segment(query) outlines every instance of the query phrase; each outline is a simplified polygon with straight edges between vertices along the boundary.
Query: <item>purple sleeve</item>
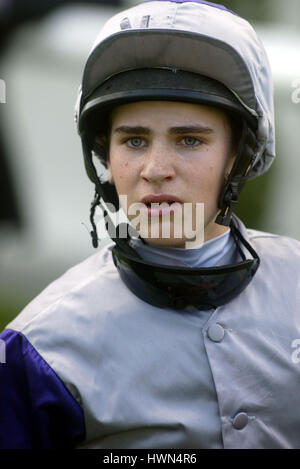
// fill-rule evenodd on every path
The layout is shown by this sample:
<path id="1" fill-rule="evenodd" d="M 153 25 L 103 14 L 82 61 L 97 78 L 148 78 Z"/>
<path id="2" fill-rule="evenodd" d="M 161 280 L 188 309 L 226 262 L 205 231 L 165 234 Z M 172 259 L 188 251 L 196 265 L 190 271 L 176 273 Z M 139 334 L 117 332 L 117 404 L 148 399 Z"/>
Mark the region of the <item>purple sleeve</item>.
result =
<path id="1" fill-rule="evenodd" d="M 0 449 L 30 449 L 73 448 L 85 438 L 85 428 L 83 410 L 56 374 L 22 334 L 12 330 L 4 330 L 0 335 L 1 358 L 0 363 Z"/>

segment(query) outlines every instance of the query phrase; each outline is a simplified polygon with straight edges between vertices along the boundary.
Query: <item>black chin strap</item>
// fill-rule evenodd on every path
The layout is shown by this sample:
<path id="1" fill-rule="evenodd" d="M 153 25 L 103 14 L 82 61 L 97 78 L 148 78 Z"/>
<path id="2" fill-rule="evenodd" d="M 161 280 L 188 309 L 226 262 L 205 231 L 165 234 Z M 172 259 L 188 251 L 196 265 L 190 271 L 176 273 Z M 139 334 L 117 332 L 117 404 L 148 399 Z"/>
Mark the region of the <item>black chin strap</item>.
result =
<path id="1" fill-rule="evenodd" d="M 96 225 L 94 221 L 95 212 L 96 208 L 100 203 L 100 196 L 95 190 L 95 196 L 93 202 L 91 203 L 90 216 L 90 220 L 92 227 L 92 231 L 90 231 L 90 234 L 92 238 L 92 244 L 94 248 L 97 248 L 98 246 L 98 237 Z"/>
<path id="2" fill-rule="evenodd" d="M 247 178 L 247 174 L 253 165 L 255 157 L 255 150 L 256 139 L 254 133 L 243 119 L 242 134 L 239 143 L 236 159 L 226 182 L 221 192 L 219 200 L 219 207 L 221 211 L 216 218 L 215 222 L 220 225 L 229 226 L 233 210 L 237 203 L 240 192 Z"/>

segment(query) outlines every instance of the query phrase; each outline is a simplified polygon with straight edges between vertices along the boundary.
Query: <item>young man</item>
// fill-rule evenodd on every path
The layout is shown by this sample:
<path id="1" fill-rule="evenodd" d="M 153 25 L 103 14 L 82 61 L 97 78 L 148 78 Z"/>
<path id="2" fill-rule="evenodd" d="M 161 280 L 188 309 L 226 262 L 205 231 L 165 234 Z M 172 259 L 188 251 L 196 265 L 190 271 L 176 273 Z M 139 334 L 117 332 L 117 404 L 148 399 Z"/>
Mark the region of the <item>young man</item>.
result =
<path id="1" fill-rule="evenodd" d="M 22 312 L 0 335 L 6 346 L 6 362 L 1 365 L 1 414 L 0 443 L 2 447 L 33 448 L 78 447 L 105 448 L 300 448 L 299 346 L 300 338 L 299 297 L 299 243 L 291 239 L 248 229 L 231 213 L 244 182 L 268 169 L 274 157 L 274 124 L 271 75 L 263 47 L 250 25 L 225 7 L 204 1 L 146 1 L 113 17 L 102 30 L 86 63 L 76 114 L 87 172 L 95 186 L 96 194 L 91 210 L 93 245 L 98 242 L 94 216 L 97 205 L 102 207 L 112 243 L 53 283 Z M 127 216 L 127 222 L 114 227 L 110 208 L 118 211 L 120 202 Z M 108 170 L 99 176 L 96 170 L 97 157 Z M 137 206 L 141 216 L 136 224 Z"/>

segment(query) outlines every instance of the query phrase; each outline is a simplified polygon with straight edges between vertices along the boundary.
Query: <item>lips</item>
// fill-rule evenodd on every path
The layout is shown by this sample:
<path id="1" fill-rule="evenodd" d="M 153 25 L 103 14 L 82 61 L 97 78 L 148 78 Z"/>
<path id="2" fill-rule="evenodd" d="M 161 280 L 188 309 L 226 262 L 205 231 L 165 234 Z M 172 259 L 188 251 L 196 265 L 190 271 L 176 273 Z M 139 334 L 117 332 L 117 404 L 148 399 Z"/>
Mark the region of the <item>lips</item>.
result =
<path id="1" fill-rule="evenodd" d="M 148 215 L 153 216 L 157 216 L 168 215 L 174 212 L 180 208 L 182 203 L 179 198 L 173 195 L 169 194 L 151 194 L 144 197 L 141 202 L 147 206 Z"/>
<path id="2" fill-rule="evenodd" d="M 174 202 L 182 203 L 180 199 L 177 197 L 173 195 L 169 194 L 149 194 L 142 199 L 141 202 L 147 205 L 149 205 L 152 203 L 161 203 L 165 202 L 169 204 L 176 203 Z"/>

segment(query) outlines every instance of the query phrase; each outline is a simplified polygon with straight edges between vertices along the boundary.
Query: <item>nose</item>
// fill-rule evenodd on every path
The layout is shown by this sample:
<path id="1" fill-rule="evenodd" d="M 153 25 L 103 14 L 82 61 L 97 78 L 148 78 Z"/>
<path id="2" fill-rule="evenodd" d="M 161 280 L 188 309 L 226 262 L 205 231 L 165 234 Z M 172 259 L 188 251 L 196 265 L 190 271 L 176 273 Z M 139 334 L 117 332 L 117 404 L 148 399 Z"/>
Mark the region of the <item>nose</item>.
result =
<path id="1" fill-rule="evenodd" d="M 175 172 L 170 152 L 170 149 L 166 148 L 166 146 L 158 144 L 159 145 L 151 145 L 151 147 L 145 156 L 141 173 L 141 177 L 145 180 L 149 182 L 155 183 L 159 183 L 166 180 L 171 180 L 175 177 Z"/>

